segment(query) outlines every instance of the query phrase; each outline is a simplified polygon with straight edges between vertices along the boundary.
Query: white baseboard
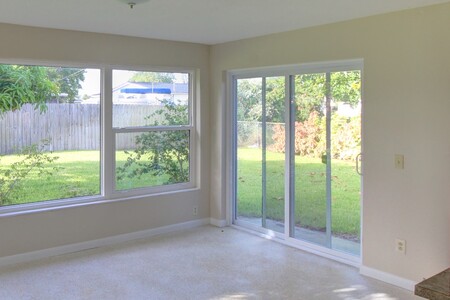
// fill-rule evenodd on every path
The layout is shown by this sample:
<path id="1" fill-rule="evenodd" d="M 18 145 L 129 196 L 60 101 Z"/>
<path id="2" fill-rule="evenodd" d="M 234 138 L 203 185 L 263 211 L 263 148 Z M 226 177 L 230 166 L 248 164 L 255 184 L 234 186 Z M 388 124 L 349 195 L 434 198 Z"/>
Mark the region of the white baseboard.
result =
<path id="1" fill-rule="evenodd" d="M 225 220 L 221 220 L 213 218 L 210 218 L 210 224 L 214 226 L 222 228 L 222 227 L 226 227 L 227 225 L 227 221 Z"/>
<path id="2" fill-rule="evenodd" d="M 210 219 L 208 218 L 185 222 L 141 231 L 118 235 L 105 238 L 67 245 L 46 249 L 25 253 L 3 257 L 0 258 L 0 267 L 20 263 L 28 262 L 59 255 L 65 254 L 106 246 L 117 244 L 124 242 L 140 239 L 152 237 L 154 236 L 201 226 L 210 224 Z"/>
<path id="3" fill-rule="evenodd" d="M 364 266 L 360 266 L 360 274 L 379 280 L 411 291 L 415 291 L 414 290 L 416 283 L 416 282 L 407 279 L 388 273 L 375 269 Z"/>

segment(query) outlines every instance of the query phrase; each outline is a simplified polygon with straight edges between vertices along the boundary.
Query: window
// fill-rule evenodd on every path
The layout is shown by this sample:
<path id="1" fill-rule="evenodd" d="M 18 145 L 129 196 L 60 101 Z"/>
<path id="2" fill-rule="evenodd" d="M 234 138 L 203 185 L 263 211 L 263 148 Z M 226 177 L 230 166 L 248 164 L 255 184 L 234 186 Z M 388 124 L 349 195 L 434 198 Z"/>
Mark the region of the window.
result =
<path id="1" fill-rule="evenodd" d="M 0 65 L 0 206 L 99 195 L 100 188 L 100 70 L 75 68 L 14 65 Z"/>
<path id="2" fill-rule="evenodd" d="M 33 207 L 44 201 L 46 206 L 61 205 L 47 200 L 88 201 L 147 194 L 193 187 L 194 167 L 192 156 L 194 149 L 194 124 L 192 98 L 192 74 L 188 72 L 160 72 L 80 68 L 14 65 L 0 65 L 0 210 L 16 207 L 20 210 L 29 208 L 14 204 L 34 203 Z M 111 93 L 101 94 L 101 80 L 102 76 L 106 87 L 112 87 Z"/>
<path id="3" fill-rule="evenodd" d="M 127 190 L 139 188 L 186 183 L 190 181 L 190 144 L 192 128 L 190 113 L 190 97 L 189 74 L 185 73 L 138 72 L 119 70 L 113 70 L 113 81 L 117 83 L 117 88 L 113 88 L 113 130 L 115 134 L 115 156 L 116 190 Z"/>

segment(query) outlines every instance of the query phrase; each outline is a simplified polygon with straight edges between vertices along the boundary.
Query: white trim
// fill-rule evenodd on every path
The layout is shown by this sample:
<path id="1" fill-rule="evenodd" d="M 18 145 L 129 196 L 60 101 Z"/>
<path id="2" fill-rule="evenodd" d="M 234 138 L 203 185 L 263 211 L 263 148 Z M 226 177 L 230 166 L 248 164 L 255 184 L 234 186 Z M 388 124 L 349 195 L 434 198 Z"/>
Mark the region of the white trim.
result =
<path id="1" fill-rule="evenodd" d="M 364 253 L 363 249 L 364 245 L 363 233 L 364 225 L 363 219 L 364 215 L 364 195 L 365 197 L 364 188 L 365 183 L 364 176 L 364 168 L 365 138 L 366 134 L 365 133 L 365 100 L 364 90 L 365 85 L 364 72 L 364 64 L 362 61 L 360 71 L 361 85 L 360 89 L 361 103 L 361 126 L 360 130 L 361 144 L 360 149 L 361 157 L 361 161 L 360 190 L 360 253 L 362 258 Z"/>
<path id="2" fill-rule="evenodd" d="M 241 230 L 269 239 L 277 238 L 281 240 L 285 240 L 285 237 L 283 233 L 279 232 L 259 226 L 259 225 L 237 219 L 233 222 L 235 223 L 232 225 Z"/>
<path id="3" fill-rule="evenodd" d="M 291 153 L 291 127 L 292 122 L 291 117 L 292 113 L 291 106 L 291 96 L 292 92 L 291 83 L 291 76 L 285 76 L 285 101 L 284 105 L 285 113 L 285 144 L 284 167 L 284 205 L 284 210 L 285 224 L 288 224 L 285 227 L 284 233 L 286 237 L 290 236 L 292 228 L 291 223 L 291 211 L 292 201 L 291 193 L 292 185 L 290 184 L 291 178 Z"/>
<path id="4" fill-rule="evenodd" d="M 210 218 L 210 222 L 209 223 L 214 226 L 221 228 L 226 227 L 227 225 L 227 220 L 223 220 L 212 218 Z"/>
<path id="5" fill-rule="evenodd" d="M 30 252 L 0 258 L 0 267 L 2 267 L 14 264 L 28 262 L 59 255 L 66 254 L 101 247 L 113 245 L 134 240 L 148 238 L 159 235 L 207 225 L 211 222 L 207 217 L 203 219 L 194 220 L 151 229 L 128 233 L 95 240 L 94 240 L 51 248 Z"/>
<path id="6" fill-rule="evenodd" d="M 90 68 L 98 69 L 109 68 L 117 70 L 130 71 L 160 72 L 181 73 L 188 73 L 192 71 L 198 67 L 193 66 L 182 66 L 178 67 L 170 66 L 158 66 L 151 64 L 145 64 L 141 62 L 137 64 L 125 64 L 99 63 L 94 63 L 90 61 L 57 60 L 37 59 L 9 58 L 0 58 L 0 64 L 28 65 L 29 66 L 59 67 L 85 68 L 92 69 Z"/>
<path id="7" fill-rule="evenodd" d="M 263 232 L 259 230 L 253 230 L 255 229 L 249 227 L 245 227 L 238 225 L 233 224 L 233 225 L 229 226 L 231 227 L 238 230 L 243 231 L 256 236 L 264 238 L 269 240 L 273 240 L 280 243 L 284 245 L 286 245 L 282 236 L 277 232 L 270 230 L 265 231 L 267 232 Z"/>
<path id="8" fill-rule="evenodd" d="M 235 121 L 233 118 L 237 113 L 229 107 L 235 102 L 235 81 L 241 79 L 259 77 L 285 76 L 286 100 L 285 106 L 286 110 L 286 120 L 289 120 L 290 114 L 290 97 L 288 94 L 290 82 L 289 77 L 297 74 L 324 73 L 354 70 L 359 70 L 361 73 L 361 82 L 363 82 L 363 72 L 364 60 L 361 58 L 345 60 L 305 63 L 289 65 L 260 67 L 256 68 L 231 70 L 227 71 L 227 85 L 228 101 L 226 125 L 225 127 L 234 126 Z M 286 225 L 284 235 L 280 239 L 284 244 L 344 263 L 357 267 L 361 266 L 363 250 L 360 244 L 360 256 L 355 256 L 328 248 L 295 239 L 290 237 L 292 229 Z M 229 182 L 225 187 L 229 193 L 231 189 L 231 196 L 226 198 L 227 208 L 227 216 L 232 215 L 229 209 L 234 207 L 235 196 L 233 190 L 236 184 L 233 172 L 230 174 L 224 172 L 225 176 Z M 288 168 L 286 167 L 285 181 L 286 185 L 285 192 L 285 224 L 291 224 L 290 199 L 290 192 L 289 188 L 290 176 Z M 227 157 L 228 165 L 232 167 L 235 166 L 236 155 L 233 155 L 233 149 L 237 146 L 232 143 L 225 143 L 227 151 Z M 231 221 L 235 225 L 241 225 L 252 229 L 264 234 L 271 234 L 263 229 L 256 229 L 252 226 L 247 224 L 240 224 L 234 215 Z M 286 130 L 286 166 L 290 164 L 289 157 L 290 148 L 288 143 L 289 127 Z M 360 223 L 362 228 L 362 203 L 363 199 L 360 197 L 361 208 Z M 361 87 L 361 98 L 363 98 L 363 90 Z M 363 139 L 363 131 L 361 131 L 361 139 Z M 363 182 L 361 177 L 361 192 Z M 360 236 L 362 241 L 362 231 L 361 229 Z M 234 141 L 234 137 L 229 139 Z M 362 108 L 360 113 L 363 114 Z"/>
<path id="9" fill-rule="evenodd" d="M 187 71 L 178 71 L 181 73 L 187 73 L 189 81 L 188 114 L 189 124 L 181 125 L 144 126 L 114 127 L 113 120 L 113 113 L 111 110 L 112 124 L 105 124 L 106 131 L 111 131 L 113 144 L 118 134 L 127 133 L 166 131 L 189 131 L 189 151 L 188 155 L 189 163 L 189 181 L 174 184 L 150 186 L 120 190 L 117 189 L 117 179 L 115 178 L 116 170 L 116 146 L 115 143 L 110 151 L 114 151 L 111 163 L 113 167 L 109 175 L 112 181 L 112 188 L 111 193 L 108 199 L 113 199 L 117 197 L 121 197 L 145 195 L 150 195 L 154 193 L 170 191 L 174 190 L 195 188 L 199 185 L 197 173 L 197 161 L 198 159 L 196 155 L 201 151 L 198 148 L 196 132 L 199 130 L 198 125 L 199 123 L 196 117 L 196 108 L 198 104 L 197 91 L 194 87 L 196 83 L 197 77 L 195 69 Z M 112 93 L 111 91 L 110 100 L 107 98 L 109 105 L 113 105 Z M 113 68 L 109 69 L 114 76 L 114 71 L 119 71 L 122 69 Z M 137 71 L 141 70 L 146 71 L 145 69 L 127 69 L 130 71 Z M 179 73 L 175 71 L 166 71 L 164 72 Z"/>
<path id="10" fill-rule="evenodd" d="M 187 131 L 192 130 L 195 128 L 193 126 L 189 125 L 168 125 L 166 126 L 144 126 L 122 127 L 114 127 L 113 130 L 116 134 L 119 133 L 130 133 L 149 132 L 170 131 Z"/>
<path id="11" fill-rule="evenodd" d="M 234 158 L 235 144 L 235 106 L 234 100 L 236 96 L 235 93 L 235 82 L 231 73 L 227 72 L 227 76 L 225 96 L 226 102 L 225 100 L 224 129 L 224 137 L 222 140 L 225 157 L 224 160 L 225 163 L 224 178 L 225 199 L 221 199 L 225 202 L 225 212 L 227 224 L 228 226 L 232 225 L 234 217 L 235 205 L 233 200 L 235 196 L 235 185 L 234 181 L 235 175 L 235 162 Z"/>
<path id="12" fill-rule="evenodd" d="M 415 286 L 417 283 L 411 280 L 406 279 L 393 274 L 392 274 L 375 269 L 368 267 L 364 265 L 360 267 L 360 274 L 369 277 L 388 283 L 408 290 L 410 291 L 414 291 Z"/>
<path id="13" fill-rule="evenodd" d="M 101 116 L 102 118 L 100 126 L 101 130 L 101 183 L 102 195 L 106 198 L 110 198 L 113 194 L 115 187 L 115 142 L 115 136 L 112 130 L 113 120 L 113 105 L 112 101 L 113 97 L 113 76 L 111 68 L 106 67 L 102 69 L 101 74 L 102 87 L 101 98 Z"/>
<path id="14" fill-rule="evenodd" d="M 364 60 L 361 58 L 353 59 L 333 61 L 310 62 L 306 63 L 295 64 L 276 66 L 259 67 L 255 68 L 228 70 L 229 74 L 237 79 L 260 77 L 268 77 L 292 75 L 314 73 L 346 71 L 355 69 L 359 70 L 362 68 Z"/>

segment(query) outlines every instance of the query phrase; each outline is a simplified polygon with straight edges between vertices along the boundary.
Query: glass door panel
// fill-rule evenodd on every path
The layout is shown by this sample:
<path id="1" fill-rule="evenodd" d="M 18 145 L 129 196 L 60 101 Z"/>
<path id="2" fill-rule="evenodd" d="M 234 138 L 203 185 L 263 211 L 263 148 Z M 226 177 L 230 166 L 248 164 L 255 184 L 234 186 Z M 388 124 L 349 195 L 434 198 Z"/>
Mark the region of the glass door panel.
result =
<path id="1" fill-rule="evenodd" d="M 285 165 L 284 142 L 285 136 L 284 120 L 285 110 L 285 77 L 237 79 L 237 149 L 236 208 L 235 219 L 250 223 L 254 225 L 275 231 L 284 232 L 284 187 Z"/>
<path id="2" fill-rule="evenodd" d="M 262 223 L 263 227 L 279 232 L 284 232 L 284 220 L 285 200 L 284 193 L 285 186 L 284 182 L 285 174 L 285 155 L 284 151 L 285 139 L 285 76 L 281 77 L 269 77 L 265 79 L 265 119 L 263 124 L 265 139 L 265 154 L 264 158 L 265 164 L 265 183 L 263 180 L 263 188 L 265 191 L 265 200 L 263 197 L 263 212 L 265 212 L 265 222 Z"/>
<path id="3" fill-rule="evenodd" d="M 237 91 L 237 113 L 236 118 L 237 122 L 236 153 L 237 158 L 236 165 L 236 219 L 242 221 L 248 222 L 261 227 L 262 221 L 262 138 L 261 124 L 262 102 L 262 78 L 252 78 L 250 79 L 238 79 L 236 83 Z"/>
<path id="4" fill-rule="evenodd" d="M 295 118 L 294 137 L 294 146 L 290 150 L 294 150 L 295 160 L 294 172 L 295 180 L 294 199 L 293 204 L 295 212 L 294 217 L 294 237 L 312 243 L 327 246 L 327 190 L 326 159 L 324 155 L 326 151 L 325 112 L 325 74 L 307 74 L 295 76 L 295 91 L 294 95 L 295 101 Z"/>
<path id="5" fill-rule="evenodd" d="M 361 80 L 360 71 L 331 72 L 330 81 L 332 99 L 331 122 L 330 121 L 331 133 L 331 163 L 332 199 L 331 212 L 332 220 L 331 224 L 332 240 L 332 248 L 344 252 L 356 255 L 360 255 L 360 194 L 361 178 L 356 169 L 356 161 L 361 150 L 361 97 L 360 92 Z"/>

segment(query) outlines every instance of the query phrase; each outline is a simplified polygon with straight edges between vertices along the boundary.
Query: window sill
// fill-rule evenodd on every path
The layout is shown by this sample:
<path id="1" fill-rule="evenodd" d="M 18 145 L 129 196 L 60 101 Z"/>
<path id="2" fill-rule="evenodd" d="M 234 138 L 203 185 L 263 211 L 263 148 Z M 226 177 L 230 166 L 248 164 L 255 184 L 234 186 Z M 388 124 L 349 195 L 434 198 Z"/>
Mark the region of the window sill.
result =
<path id="1" fill-rule="evenodd" d="M 190 186 L 188 187 L 150 193 L 137 193 L 133 191 L 135 193 L 127 193 L 132 191 L 119 192 L 108 198 L 101 196 L 95 196 L 57 200 L 52 200 L 40 202 L 5 206 L 0 207 L 0 218 L 5 217 L 10 217 L 20 215 L 39 213 L 77 207 L 92 205 L 107 204 L 118 202 L 136 200 L 146 198 L 152 198 L 160 196 L 171 195 L 181 193 L 200 191 L 200 188 Z"/>

